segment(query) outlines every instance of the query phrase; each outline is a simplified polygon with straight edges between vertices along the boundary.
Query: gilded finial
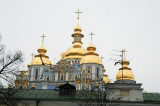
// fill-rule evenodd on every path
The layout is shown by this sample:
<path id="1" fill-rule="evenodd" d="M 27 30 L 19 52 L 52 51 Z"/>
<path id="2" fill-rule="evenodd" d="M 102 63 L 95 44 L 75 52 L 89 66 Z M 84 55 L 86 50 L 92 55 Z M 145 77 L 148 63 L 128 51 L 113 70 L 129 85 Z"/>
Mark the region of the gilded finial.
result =
<path id="1" fill-rule="evenodd" d="M 91 35 L 91 44 L 92 42 L 92 36 L 95 35 L 92 31 L 89 35 Z"/>
<path id="2" fill-rule="evenodd" d="M 78 21 L 78 25 L 79 23 L 79 14 L 83 12 L 80 12 L 79 10 L 79 8 L 77 12 L 74 12 L 78 14 L 78 19 L 77 17 Z"/>
<path id="3" fill-rule="evenodd" d="M 43 34 L 44 35 L 40 37 L 42 37 L 42 44 L 43 46 L 44 38 L 45 37 L 47 37 Z"/>

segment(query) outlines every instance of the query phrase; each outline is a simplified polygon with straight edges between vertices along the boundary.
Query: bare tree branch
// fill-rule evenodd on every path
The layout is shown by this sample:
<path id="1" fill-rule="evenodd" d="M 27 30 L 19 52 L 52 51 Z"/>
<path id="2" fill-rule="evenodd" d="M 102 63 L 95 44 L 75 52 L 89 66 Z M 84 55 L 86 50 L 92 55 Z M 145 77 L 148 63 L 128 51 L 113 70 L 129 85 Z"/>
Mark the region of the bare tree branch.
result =
<path id="1" fill-rule="evenodd" d="M 20 66 L 23 62 L 23 55 L 21 51 L 16 51 L 10 52 L 12 51 L 6 51 L 5 46 L 1 44 L 1 41 L 0 44 L 0 104 L 4 104 L 8 106 L 14 106 L 20 101 L 16 99 L 15 96 L 18 91 L 18 90 L 13 87 L 15 84 L 15 76 L 17 72 L 18 71 Z M 12 85 L 13 88 L 11 88 L 5 89 L 4 83 L 11 85 Z M 0 42 L 1 40 L 1 35 L 0 37 Z"/>

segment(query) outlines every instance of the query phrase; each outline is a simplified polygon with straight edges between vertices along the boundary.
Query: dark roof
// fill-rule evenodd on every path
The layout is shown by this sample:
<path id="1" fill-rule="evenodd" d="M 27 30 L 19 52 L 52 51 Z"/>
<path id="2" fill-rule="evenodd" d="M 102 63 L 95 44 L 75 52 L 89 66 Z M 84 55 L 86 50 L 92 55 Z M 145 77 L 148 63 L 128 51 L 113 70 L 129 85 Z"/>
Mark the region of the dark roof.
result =
<path id="1" fill-rule="evenodd" d="M 67 82 L 67 83 L 59 86 L 60 90 L 62 88 L 69 88 L 76 89 L 74 85 L 72 85 Z"/>

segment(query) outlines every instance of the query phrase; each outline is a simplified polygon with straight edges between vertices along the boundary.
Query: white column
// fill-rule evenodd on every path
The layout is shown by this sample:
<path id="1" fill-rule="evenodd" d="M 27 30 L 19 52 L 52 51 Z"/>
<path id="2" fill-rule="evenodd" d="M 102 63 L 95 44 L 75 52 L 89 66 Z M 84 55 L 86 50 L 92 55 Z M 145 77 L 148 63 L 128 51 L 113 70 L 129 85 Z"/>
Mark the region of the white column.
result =
<path id="1" fill-rule="evenodd" d="M 95 80 L 95 66 L 92 66 L 92 80 Z"/>
<path id="2" fill-rule="evenodd" d="M 31 81 L 33 81 L 34 73 L 34 67 L 32 67 L 31 70 Z"/>
<path id="3" fill-rule="evenodd" d="M 102 70 L 103 70 L 101 66 L 99 71 L 101 72 L 99 72 L 100 78 L 101 80 L 103 77 Z"/>
<path id="4" fill-rule="evenodd" d="M 66 81 L 68 81 L 68 75 L 69 73 L 67 71 L 66 76 Z"/>
<path id="5" fill-rule="evenodd" d="M 58 72 L 55 72 L 55 81 L 58 81 Z"/>

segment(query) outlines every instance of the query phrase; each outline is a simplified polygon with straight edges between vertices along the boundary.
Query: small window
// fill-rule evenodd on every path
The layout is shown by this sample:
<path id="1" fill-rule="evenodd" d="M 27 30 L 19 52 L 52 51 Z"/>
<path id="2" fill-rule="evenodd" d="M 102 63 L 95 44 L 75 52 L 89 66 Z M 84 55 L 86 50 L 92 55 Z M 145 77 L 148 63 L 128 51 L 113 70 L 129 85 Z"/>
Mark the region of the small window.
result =
<path id="1" fill-rule="evenodd" d="M 120 96 L 129 96 L 129 90 L 120 90 Z"/>

